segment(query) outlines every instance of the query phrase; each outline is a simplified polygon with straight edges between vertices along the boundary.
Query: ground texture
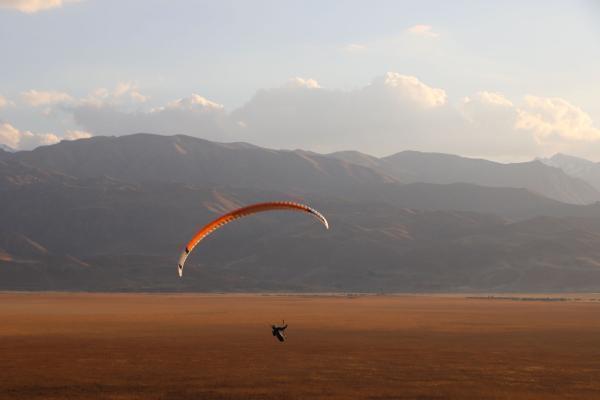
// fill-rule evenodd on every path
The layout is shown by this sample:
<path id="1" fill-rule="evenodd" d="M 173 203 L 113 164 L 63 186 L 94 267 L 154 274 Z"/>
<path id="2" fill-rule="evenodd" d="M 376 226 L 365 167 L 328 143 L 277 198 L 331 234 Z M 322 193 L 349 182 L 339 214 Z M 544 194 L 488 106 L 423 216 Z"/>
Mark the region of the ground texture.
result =
<path id="1" fill-rule="evenodd" d="M 459 296 L 305 296 L 242 295 L 41 294 L 0 294 L 0 399 L 421 399 L 600 399 L 600 301 L 526 301 L 470 299 Z M 284 318 L 289 324 L 289 341 L 280 344 L 271 336 L 270 325 Z"/>

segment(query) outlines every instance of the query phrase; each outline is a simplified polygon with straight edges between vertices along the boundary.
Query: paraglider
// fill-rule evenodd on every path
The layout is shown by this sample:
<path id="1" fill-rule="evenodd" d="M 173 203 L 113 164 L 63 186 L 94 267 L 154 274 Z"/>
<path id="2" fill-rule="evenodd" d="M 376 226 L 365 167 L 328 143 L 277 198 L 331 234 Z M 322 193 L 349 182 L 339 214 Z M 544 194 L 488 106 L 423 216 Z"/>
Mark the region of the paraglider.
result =
<path id="1" fill-rule="evenodd" d="M 325 217 L 318 211 L 306 205 L 293 202 L 268 202 L 266 203 L 260 203 L 243 207 L 222 215 L 206 225 L 196 233 L 186 246 L 179 259 L 178 266 L 178 273 L 181 278 L 183 274 L 183 268 L 187 258 L 193 249 L 207 236 L 219 228 L 228 223 L 237 219 L 253 214 L 266 211 L 280 210 L 284 210 L 308 213 L 312 215 L 322 223 L 329 230 L 329 224 Z M 286 341 L 285 330 L 289 326 L 283 321 L 282 326 L 272 325 L 272 335 L 282 342 Z"/>
<path id="2" fill-rule="evenodd" d="M 187 258 L 192 250 L 207 236 L 219 228 L 228 223 L 237 219 L 253 214 L 261 212 L 277 210 L 284 210 L 302 212 L 310 214 L 316 218 L 329 230 L 329 224 L 325 217 L 318 211 L 304 204 L 292 202 L 268 202 L 255 204 L 240 208 L 225 214 L 217 218 L 200 229 L 188 243 L 180 256 L 178 264 L 178 273 L 181 278 L 183 274 L 183 268 Z"/>

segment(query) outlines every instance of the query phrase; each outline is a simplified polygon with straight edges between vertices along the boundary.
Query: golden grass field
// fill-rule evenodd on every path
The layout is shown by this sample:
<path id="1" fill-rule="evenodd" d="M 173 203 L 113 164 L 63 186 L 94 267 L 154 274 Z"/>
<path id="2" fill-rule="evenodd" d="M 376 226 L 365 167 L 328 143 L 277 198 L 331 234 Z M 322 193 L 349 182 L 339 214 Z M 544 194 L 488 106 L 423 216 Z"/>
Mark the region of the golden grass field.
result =
<path id="1" fill-rule="evenodd" d="M 124 294 L 0 293 L 0 399 L 387 399 L 600 399 L 600 301 L 530 302 L 472 299 L 461 296 L 325 296 Z M 270 323 L 289 321 L 288 342 L 280 343 L 271 336 Z"/>

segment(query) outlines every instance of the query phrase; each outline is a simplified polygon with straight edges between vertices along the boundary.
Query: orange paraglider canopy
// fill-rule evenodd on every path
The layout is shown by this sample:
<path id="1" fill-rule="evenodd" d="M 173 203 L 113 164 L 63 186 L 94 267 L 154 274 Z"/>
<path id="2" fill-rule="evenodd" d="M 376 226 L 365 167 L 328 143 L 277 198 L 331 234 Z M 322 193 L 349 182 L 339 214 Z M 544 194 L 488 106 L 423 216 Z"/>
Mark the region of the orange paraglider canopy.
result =
<path id="1" fill-rule="evenodd" d="M 219 217 L 206 225 L 196 233 L 192 239 L 188 243 L 180 257 L 178 265 L 178 271 L 180 278 L 183 273 L 183 267 L 188 256 L 197 244 L 214 231 L 224 225 L 234 220 L 253 214 L 266 211 L 279 210 L 285 210 L 303 212 L 310 214 L 317 218 L 329 230 L 329 224 L 325 217 L 318 211 L 304 204 L 292 202 L 266 202 L 251 205 L 240 208 L 225 214 Z"/>

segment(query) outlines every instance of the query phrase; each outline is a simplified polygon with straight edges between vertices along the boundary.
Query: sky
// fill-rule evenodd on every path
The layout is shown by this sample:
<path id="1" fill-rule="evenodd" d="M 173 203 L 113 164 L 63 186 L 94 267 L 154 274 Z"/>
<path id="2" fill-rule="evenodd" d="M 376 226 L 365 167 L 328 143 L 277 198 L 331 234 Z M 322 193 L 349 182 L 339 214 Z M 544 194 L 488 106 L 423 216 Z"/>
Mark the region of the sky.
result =
<path id="1" fill-rule="evenodd" d="M 120 135 L 141 132 L 190 135 L 218 141 L 245 141 L 272 148 L 299 148 L 321 152 L 356 150 L 379 156 L 406 150 L 444 152 L 505 161 L 527 160 L 563 152 L 600 162 L 600 3 L 593 1 L 371 1 L 271 1 L 95 0 L 0 0 L 0 143 L 17 150 L 97 135 Z"/>

